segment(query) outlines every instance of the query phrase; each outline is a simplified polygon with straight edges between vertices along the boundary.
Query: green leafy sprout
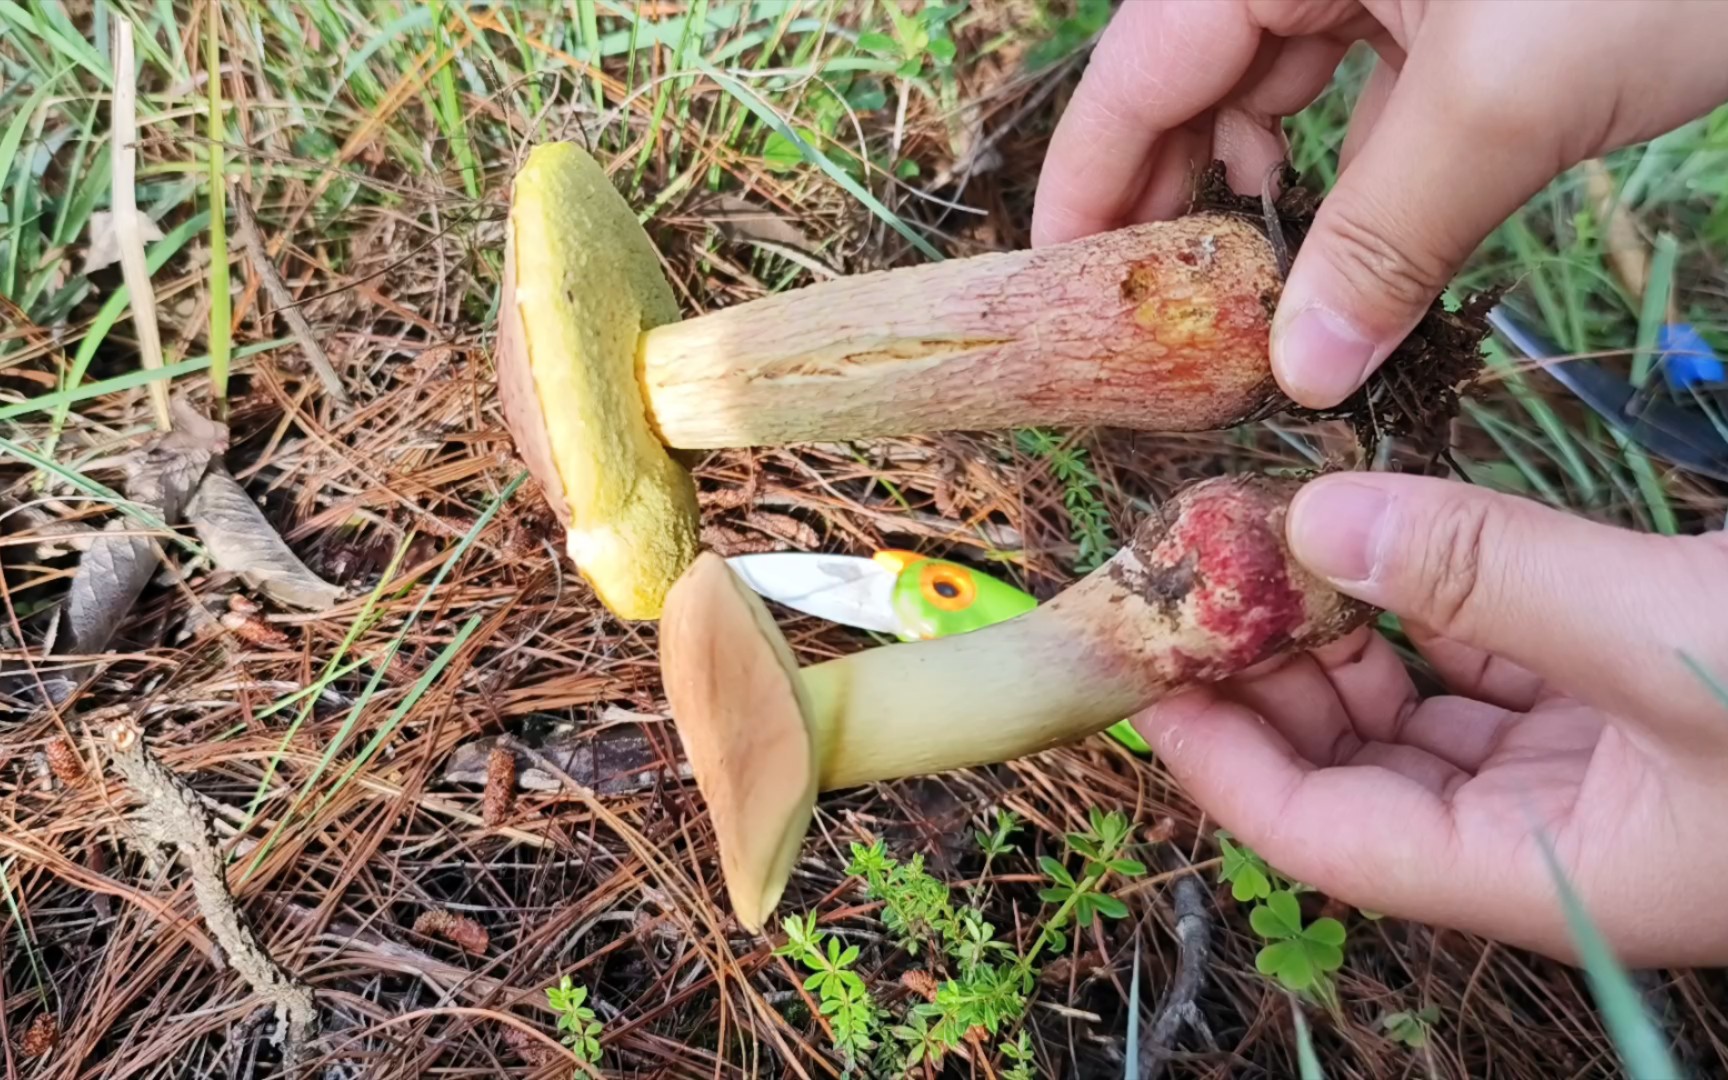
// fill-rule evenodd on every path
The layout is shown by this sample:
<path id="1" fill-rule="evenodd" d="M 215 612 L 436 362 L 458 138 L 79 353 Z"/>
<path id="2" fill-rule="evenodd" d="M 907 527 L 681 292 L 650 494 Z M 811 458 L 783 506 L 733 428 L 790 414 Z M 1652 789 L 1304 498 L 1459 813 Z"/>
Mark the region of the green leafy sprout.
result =
<path id="1" fill-rule="evenodd" d="M 1380 1018 L 1379 1025 L 1392 1040 L 1412 1049 L 1421 1049 L 1427 1045 L 1431 1029 L 1439 1020 L 1439 1011 L 1437 1007 L 1429 1006 L 1418 1010 L 1405 1010 L 1389 1013 Z"/>
<path id="2" fill-rule="evenodd" d="M 892 855 L 882 841 L 852 844 L 849 873 L 862 880 L 866 895 L 882 904 L 881 920 L 895 946 L 926 961 L 929 989 L 897 1015 L 877 1004 L 856 967 L 860 950 L 819 929 L 815 912 L 782 920 L 786 940 L 775 953 L 798 960 L 809 973 L 804 988 L 819 996 L 818 1010 L 828 1019 L 833 1046 L 851 1069 L 868 1064 L 877 1072 L 897 1075 L 918 1067 L 937 1068 L 948 1054 L 967 1049 L 969 1037 L 981 1032 L 998 1039 L 1005 1080 L 1028 1080 L 1033 1075 L 1030 1036 L 1019 1028 L 1043 952 L 1065 949 L 1070 925 L 1127 916 L 1128 906 L 1105 890 L 1110 880 L 1144 875 L 1145 865 L 1125 854 L 1133 833 L 1125 815 L 1094 810 L 1090 812 L 1087 830 L 1065 836 L 1068 852 L 1082 860 L 1078 874 L 1048 855 L 1040 861 L 1050 882 L 1040 896 L 1056 906 L 1023 953 L 1017 950 L 975 904 L 958 903 L 950 887 L 926 871 L 921 855 L 902 860 Z M 1010 851 L 1009 840 L 1022 826 L 1012 814 L 998 810 L 991 828 L 974 834 L 987 860 Z"/>
<path id="3" fill-rule="evenodd" d="M 1298 900 L 1291 891 L 1279 890 L 1272 893 L 1250 912 L 1250 923 L 1255 933 L 1268 942 L 1257 954 L 1256 965 L 1260 972 L 1274 977 L 1287 988 L 1299 992 L 1320 990 L 1331 973 L 1342 965 L 1346 932 L 1342 923 L 1332 917 L 1322 917 L 1304 925 Z"/>
<path id="4" fill-rule="evenodd" d="M 1256 968 L 1289 990 L 1327 1003 L 1336 1000 L 1331 973 L 1341 968 L 1348 931 L 1336 918 L 1323 917 L 1304 924 L 1297 896 L 1312 889 L 1279 873 L 1259 855 L 1222 830 L 1216 836 L 1221 852 L 1220 881 L 1229 883 L 1234 900 L 1251 904 L 1249 919 L 1252 930 L 1267 943 L 1257 953 Z"/>
<path id="5" fill-rule="evenodd" d="M 601 1050 L 598 1039 L 603 1026 L 596 1018 L 592 1008 L 586 1005 L 588 987 L 573 985 L 570 976 L 562 976 L 559 986 L 546 988 L 549 1005 L 559 1014 L 558 1027 L 563 1043 L 579 1061 L 590 1066 L 599 1060 Z"/>

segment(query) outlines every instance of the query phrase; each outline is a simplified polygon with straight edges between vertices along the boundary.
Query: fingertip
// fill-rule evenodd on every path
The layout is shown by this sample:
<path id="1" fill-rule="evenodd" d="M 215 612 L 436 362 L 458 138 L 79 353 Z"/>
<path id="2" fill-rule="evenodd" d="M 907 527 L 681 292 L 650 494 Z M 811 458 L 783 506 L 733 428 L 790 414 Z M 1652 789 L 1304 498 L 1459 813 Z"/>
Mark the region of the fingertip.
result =
<path id="1" fill-rule="evenodd" d="M 1377 575 L 1390 540 L 1392 497 L 1373 475 L 1355 473 L 1343 473 L 1315 478 L 1297 492 L 1287 513 L 1285 531 L 1292 555 L 1308 569 L 1366 602 L 1378 602 L 1369 587 Z"/>
<path id="2" fill-rule="evenodd" d="M 1365 380 L 1391 350 L 1380 344 L 1352 318 L 1321 302 L 1310 302 L 1274 320 L 1270 345 L 1271 369 L 1285 394 L 1299 405 L 1312 409 L 1332 408 L 1344 402 Z"/>

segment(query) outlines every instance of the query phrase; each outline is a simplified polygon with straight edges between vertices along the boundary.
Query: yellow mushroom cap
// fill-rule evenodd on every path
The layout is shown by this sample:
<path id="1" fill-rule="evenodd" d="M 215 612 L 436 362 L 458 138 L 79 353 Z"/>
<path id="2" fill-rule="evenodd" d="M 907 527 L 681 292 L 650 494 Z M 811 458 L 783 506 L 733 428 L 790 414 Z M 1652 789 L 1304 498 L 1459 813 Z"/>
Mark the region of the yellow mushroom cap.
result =
<path id="1" fill-rule="evenodd" d="M 604 604 L 623 619 L 654 619 L 660 614 L 666 592 L 697 552 L 698 512 L 693 482 L 649 426 L 637 374 L 638 343 L 644 330 L 678 320 L 679 312 L 651 241 L 600 165 L 575 143 L 556 143 L 535 147 L 515 178 L 506 236 L 497 364 L 501 401 L 516 445 L 567 530 L 567 553 Z"/>
<path id="2" fill-rule="evenodd" d="M 780 899 L 811 818 L 817 793 L 816 742 L 807 726 L 808 706 L 791 650 L 763 602 L 741 582 L 721 557 L 704 551 L 670 590 L 659 629 L 663 679 L 685 753 L 714 825 L 723 876 L 736 918 L 748 931 L 757 932 Z"/>

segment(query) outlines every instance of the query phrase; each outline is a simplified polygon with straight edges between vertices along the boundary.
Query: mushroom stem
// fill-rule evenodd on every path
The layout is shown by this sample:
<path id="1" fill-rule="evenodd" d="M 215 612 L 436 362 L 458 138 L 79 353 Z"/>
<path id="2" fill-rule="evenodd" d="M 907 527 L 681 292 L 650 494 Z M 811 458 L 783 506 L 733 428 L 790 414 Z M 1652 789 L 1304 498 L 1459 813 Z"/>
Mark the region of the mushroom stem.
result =
<path id="1" fill-rule="evenodd" d="M 996 430 L 1028 425 L 1112 426 L 1165 431 L 1211 430 L 1233 426 L 1282 402 L 1268 360 L 1269 322 L 1281 285 L 1272 248 L 1258 224 L 1225 213 L 1200 213 L 1043 248 L 985 255 L 828 281 L 645 331 L 638 346 L 638 372 L 651 427 L 670 446 L 695 449 L 853 439 L 952 430 Z"/>
<path id="2" fill-rule="evenodd" d="M 819 789 L 827 790 L 1014 759 L 1084 738 L 1182 687 L 1228 676 L 1282 651 L 1314 647 L 1360 621 L 1367 609 L 1308 575 L 1284 550 L 1283 517 L 1294 481 L 1243 477 L 1202 482 L 1185 489 L 1145 522 L 1110 562 L 1046 604 L 1020 617 L 964 635 L 871 650 L 804 668 L 799 672 L 815 742 Z"/>
<path id="3" fill-rule="evenodd" d="M 820 791 L 1011 760 L 1086 737 L 1159 696 L 1161 678 L 1154 668 L 1124 670 L 1104 659 L 1115 650 L 1065 611 L 1046 606 L 996 627 L 981 641 L 983 631 L 900 647 L 873 649 L 806 668 L 799 673 L 811 710 L 809 721 L 816 737 Z"/>

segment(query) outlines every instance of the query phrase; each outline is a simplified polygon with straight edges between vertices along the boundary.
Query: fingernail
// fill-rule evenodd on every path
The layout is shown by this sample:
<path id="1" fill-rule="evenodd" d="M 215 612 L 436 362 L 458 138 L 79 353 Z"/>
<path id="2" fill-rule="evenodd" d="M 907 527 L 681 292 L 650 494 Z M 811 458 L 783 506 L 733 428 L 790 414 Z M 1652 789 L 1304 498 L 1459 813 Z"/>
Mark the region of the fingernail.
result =
<path id="1" fill-rule="evenodd" d="M 1376 351 L 1375 343 L 1343 317 L 1319 305 L 1310 305 L 1297 313 L 1287 324 L 1276 331 L 1272 344 L 1272 358 L 1280 379 L 1289 395 L 1299 403 L 1310 408 L 1327 408 L 1337 405 L 1352 394 L 1365 378 Z"/>
<path id="2" fill-rule="evenodd" d="M 1294 556 L 1313 572 L 1342 586 L 1373 581 L 1392 525 L 1391 498 L 1380 489 L 1345 479 L 1322 480 L 1307 485 L 1292 502 L 1287 532 Z"/>

